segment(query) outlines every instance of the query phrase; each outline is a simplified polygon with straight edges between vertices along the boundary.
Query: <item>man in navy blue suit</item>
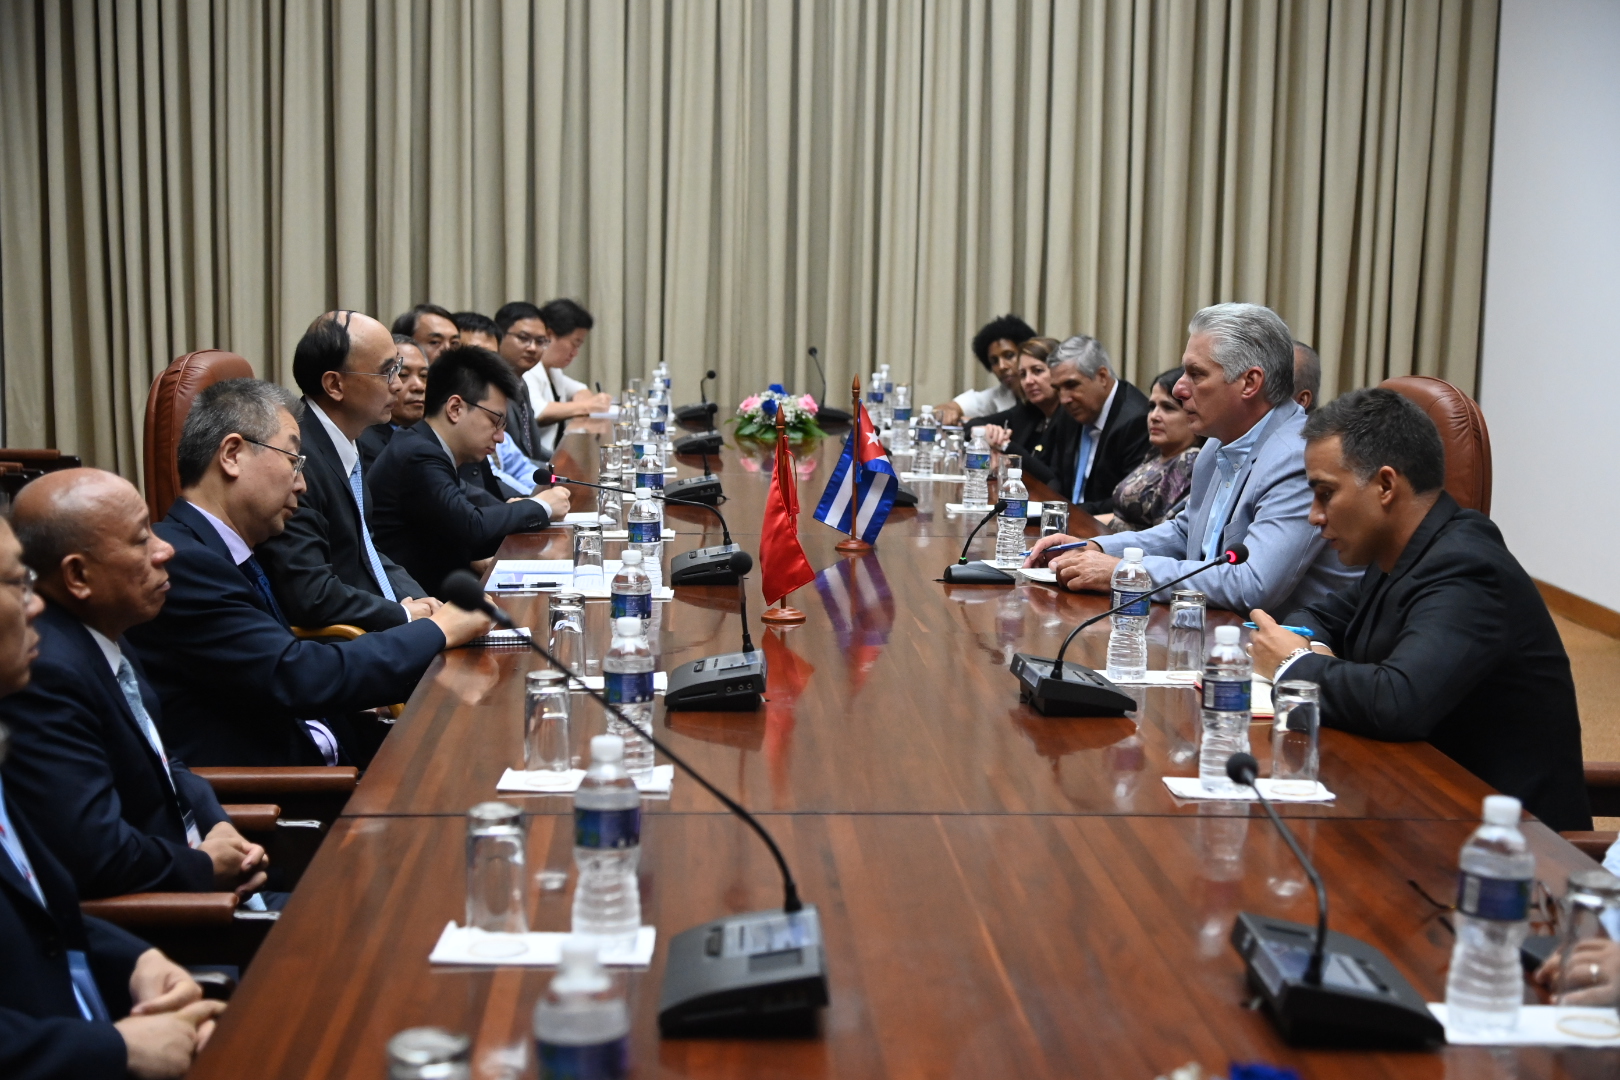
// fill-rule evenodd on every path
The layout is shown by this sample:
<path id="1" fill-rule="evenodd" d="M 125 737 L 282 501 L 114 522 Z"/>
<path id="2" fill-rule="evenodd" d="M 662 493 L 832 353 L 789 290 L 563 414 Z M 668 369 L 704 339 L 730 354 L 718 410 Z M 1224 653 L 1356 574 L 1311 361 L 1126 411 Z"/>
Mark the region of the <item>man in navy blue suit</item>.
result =
<path id="1" fill-rule="evenodd" d="M 168 566 L 170 591 L 159 616 L 127 634 L 162 702 L 162 736 L 171 753 L 198 766 L 367 765 L 372 744 L 362 740 L 352 714 L 406 700 L 439 650 L 467 643 L 493 625 L 483 616 L 445 605 L 428 617 L 336 645 L 294 637 L 253 550 L 285 527 L 305 489 L 298 417 L 303 405 L 284 388 L 252 378 L 216 383 L 197 396 L 182 431 L 177 453 L 182 495 L 154 531 L 176 549 Z"/>
<path id="2" fill-rule="evenodd" d="M 167 754 L 159 729 L 162 707 L 123 638 L 125 630 L 156 617 L 165 600 L 172 547 L 152 532 L 144 499 L 128 481 L 102 470 L 76 469 L 50 473 L 21 490 L 13 507 L 12 522 L 46 607 L 34 622 L 41 641 L 28 686 L 0 701 L 0 715 L 11 728 L 12 750 L 3 769 L 8 791 L 56 857 L 72 874 L 80 896 L 91 899 L 147 891 L 237 891 L 245 896 L 265 883 L 265 851 L 241 836 L 227 818 L 209 784 Z"/>
<path id="3" fill-rule="evenodd" d="M 107 923 L 82 916 L 72 880 L 43 845 L 0 783 L 0 1075 L 12 1080 L 115 1080 L 132 1074 L 142 1078 L 181 1077 L 209 1037 L 223 1003 L 201 1000 L 201 990 L 187 972 L 139 939 Z M 0 518 L 0 698 L 26 686 L 38 638 L 29 624 L 42 608 L 12 531 Z M 4 760 L 10 739 L 0 724 L 0 763 Z"/>

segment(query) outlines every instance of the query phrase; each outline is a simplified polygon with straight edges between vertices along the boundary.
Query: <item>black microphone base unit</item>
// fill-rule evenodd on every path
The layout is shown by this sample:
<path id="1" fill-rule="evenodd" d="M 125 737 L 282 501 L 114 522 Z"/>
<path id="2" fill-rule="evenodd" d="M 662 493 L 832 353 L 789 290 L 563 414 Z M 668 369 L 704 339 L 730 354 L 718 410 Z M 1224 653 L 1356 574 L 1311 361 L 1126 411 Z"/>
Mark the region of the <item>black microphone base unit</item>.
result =
<path id="1" fill-rule="evenodd" d="M 675 455 L 709 455 L 718 454 L 723 446 L 723 435 L 715 429 L 674 439 L 671 447 Z"/>
<path id="2" fill-rule="evenodd" d="M 819 409 L 815 418 L 819 426 L 850 424 L 853 420 L 853 415 L 846 411 L 834 408 L 830 408 L 823 405 Z"/>
<path id="3" fill-rule="evenodd" d="M 766 687 L 766 661 L 763 651 L 753 650 L 716 656 L 682 664 L 669 671 L 665 702 L 666 710 L 729 711 L 753 711 L 761 707 Z"/>
<path id="4" fill-rule="evenodd" d="M 1120 716 L 1137 707 L 1136 702 L 1098 672 L 1065 660 L 1061 679 L 1051 676 L 1056 660 L 1020 653 L 1015 655 L 1010 669 L 1020 683 L 1020 700 L 1029 704 L 1039 713 L 1050 716 Z"/>
<path id="5" fill-rule="evenodd" d="M 918 503 L 918 494 L 913 490 L 907 488 L 902 485 L 896 485 L 896 496 L 893 505 L 897 508 L 915 507 Z"/>
<path id="6" fill-rule="evenodd" d="M 699 503 L 715 507 L 723 496 L 722 482 L 718 476 L 706 475 L 678 480 L 666 486 L 665 493 L 667 498 Z"/>
<path id="7" fill-rule="evenodd" d="M 731 555 L 742 549 L 736 544 L 729 544 L 683 552 L 671 557 L 669 578 L 671 586 L 710 585 L 735 585 L 741 578 L 732 564 Z"/>
<path id="8" fill-rule="evenodd" d="M 1246 964 L 1247 982 L 1263 1003 L 1288 1044 L 1351 1049 L 1417 1049 L 1444 1042 L 1444 1028 L 1428 1009 L 1424 999 L 1381 952 L 1360 940 L 1332 931 L 1328 933 L 1320 986 L 1307 984 L 1303 977 L 1313 949 L 1315 927 L 1242 912 L 1236 918 L 1230 941 Z"/>
<path id="9" fill-rule="evenodd" d="M 779 910 L 740 914 L 686 930 L 670 939 L 660 999 L 659 1026 L 663 1037 L 769 1037 L 814 1035 L 818 1022 L 818 1011 L 830 1002 L 818 913 L 814 905 L 807 905 L 790 915 Z"/>
<path id="10" fill-rule="evenodd" d="M 699 425 L 708 425 L 712 423 L 712 419 L 717 412 L 718 404 L 710 403 L 682 405 L 676 408 L 673 414 L 677 423 L 688 426 Z"/>
<path id="11" fill-rule="evenodd" d="M 1003 585 L 1016 583 L 1017 577 L 1013 574 L 1000 570 L 981 561 L 977 561 L 966 564 L 954 564 L 946 568 L 942 579 L 948 584 Z"/>

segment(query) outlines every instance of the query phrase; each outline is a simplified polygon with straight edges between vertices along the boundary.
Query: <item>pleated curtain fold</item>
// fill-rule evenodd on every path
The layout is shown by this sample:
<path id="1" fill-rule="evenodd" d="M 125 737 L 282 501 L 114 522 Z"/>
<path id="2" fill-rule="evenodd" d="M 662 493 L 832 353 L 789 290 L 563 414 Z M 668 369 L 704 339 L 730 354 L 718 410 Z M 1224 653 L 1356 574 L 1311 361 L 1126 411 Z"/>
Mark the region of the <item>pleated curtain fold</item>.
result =
<path id="1" fill-rule="evenodd" d="M 611 388 L 667 359 L 683 399 L 710 366 L 728 403 L 776 380 L 819 393 L 805 350 L 819 347 L 834 402 L 847 395 L 850 376 L 886 362 L 926 403 L 985 382 L 966 345 L 985 318 L 1011 310 L 1049 335 L 1095 334 L 1139 385 L 1179 361 L 1189 315 L 1204 304 L 1237 299 L 1268 303 L 1323 354 L 1326 395 L 1407 372 L 1437 374 L 1473 391 L 1477 356 L 1497 21 L 1495 0 L 795 0 L 22 0 L 0 6 L 0 299 L 6 444 L 57 447 L 135 478 L 148 385 L 173 356 L 208 346 L 241 352 L 267 377 L 289 382 L 292 345 L 316 313 L 344 306 L 390 318 L 419 300 L 490 313 L 506 300 L 577 296 L 598 317 L 573 375 Z"/>

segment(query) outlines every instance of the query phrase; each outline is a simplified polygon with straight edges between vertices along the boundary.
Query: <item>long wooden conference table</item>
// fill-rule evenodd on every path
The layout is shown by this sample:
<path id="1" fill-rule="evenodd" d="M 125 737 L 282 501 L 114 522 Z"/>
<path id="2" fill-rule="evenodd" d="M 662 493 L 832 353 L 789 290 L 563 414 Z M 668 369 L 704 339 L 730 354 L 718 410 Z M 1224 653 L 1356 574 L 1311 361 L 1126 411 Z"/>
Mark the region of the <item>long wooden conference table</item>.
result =
<path id="1" fill-rule="evenodd" d="M 1315 900 L 1303 873 L 1258 806 L 1177 802 L 1160 778 L 1197 773 L 1197 697 L 1191 688 L 1146 688 L 1129 718 L 1044 718 L 1021 704 L 1007 665 L 1016 650 L 1051 654 L 1074 623 L 1105 608 L 1103 598 L 1062 593 L 1048 586 L 948 586 L 937 580 L 977 519 L 947 513 L 961 485 L 920 482 L 918 507 L 894 510 L 872 554 L 844 557 L 833 549 L 840 536 L 811 518 L 842 441 L 831 437 L 799 458 L 800 532 L 817 580 L 788 599 L 807 616 L 801 626 L 763 629 L 757 572 L 745 582 L 755 642 L 769 657 L 769 702 L 757 713 L 656 713 L 660 735 L 712 780 L 763 817 L 824 923 L 831 998 L 816 1039 L 660 1040 L 655 1019 L 666 943 L 673 934 L 725 914 L 780 906 L 781 883 L 760 841 L 691 780 L 678 774 L 670 798 L 646 800 L 641 869 L 644 918 L 661 934 L 651 969 L 629 976 L 636 1077 L 1101 1077 L 1148 1080 L 1193 1060 L 1221 1074 L 1232 1060 L 1283 1063 L 1307 1077 L 1611 1077 L 1620 1073 L 1620 1051 L 1450 1048 L 1426 1054 L 1295 1051 L 1247 1003 L 1242 964 L 1226 941 L 1240 909 L 1311 923 Z M 427 956 L 447 922 L 464 920 L 466 809 L 494 797 L 501 772 L 521 765 L 523 674 L 539 665 L 521 650 L 457 649 L 431 667 L 245 977 L 193 1077 L 385 1077 L 387 1039 L 408 1026 L 438 1025 L 474 1038 L 474 1077 L 536 1076 L 529 1016 L 553 973 L 535 968 L 432 968 Z M 1425 743 L 1387 744 L 1324 730 L 1320 776 L 1337 801 L 1281 808 L 1329 887 L 1332 927 L 1380 947 L 1429 1000 L 1441 1000 L 1453 938 L 1429 896 L 1451 899 L 1458 853 L 1490 788 Z M 697 587 L 658 607 L 660 669 L 740 647 L 737 588 Z M 571 804 L 567 797 L 499 795 L 528 811 L 530 870 L 569 870 L 563 890 L 530 889 L 530 928 L 567 930 L 573 889 Z M 733 537 L 756 556 L 771 463 L 769 447 L 728 448 L 712 465 L 724 482 Z M 1544 826 L 1526 825 L 1541 879 L 1558 894 L 1569 871 L 1593 864 Z M 720 542 L 720 526 L 706 510 L 670 507 L 671 553 Z M 568 558 L 568 529 L 508 538 L 502 557 Z M 557 471 L 594 480 L 597 434 L 587 428 L 564 439 Z M 573 735 L 577 754 L 604 725 L 600 709 L 576 694 Z M 599 673 L 608 605 L 587 603 L 588 670 Z M 546 627 L 545 596 L 501 597 L 520 625 Z M 1077 660 L 1103 667 L 1105 623 L 1076 640 Z M 1165 609 L 1153 610 L 1149 666 L 1164 667 Z M 1269 728 L 1257 721 L 1251 741 L 1263 767 L 1269 762 Z M 1097 525 L 1077 512 L 1070 529 L 1090 535 Z M 989 528 L 974 543 L 980 556 L 994 547 Z M 591 491 L 575 487 L 575 507 L 594 505 Z"/>

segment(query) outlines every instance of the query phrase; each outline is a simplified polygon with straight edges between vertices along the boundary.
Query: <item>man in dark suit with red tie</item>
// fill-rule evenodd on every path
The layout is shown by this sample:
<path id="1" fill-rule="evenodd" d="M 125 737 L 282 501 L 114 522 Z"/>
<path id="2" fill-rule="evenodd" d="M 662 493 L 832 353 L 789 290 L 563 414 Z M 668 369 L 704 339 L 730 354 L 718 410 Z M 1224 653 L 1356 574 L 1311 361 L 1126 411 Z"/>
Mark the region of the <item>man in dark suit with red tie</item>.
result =
<path id="1" fill-rule="evenodd" d="M 438 651 L 470 641 L 492 625 L 486 618 L 445 605 L 426 618 L 336 644 L 296 638 L 253 551 L 284 528 L 305 488 L 298 416 L 304 406 L 284 388 L 254 379 L 236 379 L 214 384 L 197 396 L 179 439 L 178 460 L 182 494 L 155 531 L 176 549 L 169 567 L 170 591 L 159 617 L 127 633 L 161 698 L 165 740 L 171 751 L 193 765 L 222 766 L 367 763 L 375 742 L 363 739 L 350 718 L 353 713 L 406 700 Z"/>

